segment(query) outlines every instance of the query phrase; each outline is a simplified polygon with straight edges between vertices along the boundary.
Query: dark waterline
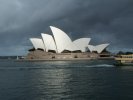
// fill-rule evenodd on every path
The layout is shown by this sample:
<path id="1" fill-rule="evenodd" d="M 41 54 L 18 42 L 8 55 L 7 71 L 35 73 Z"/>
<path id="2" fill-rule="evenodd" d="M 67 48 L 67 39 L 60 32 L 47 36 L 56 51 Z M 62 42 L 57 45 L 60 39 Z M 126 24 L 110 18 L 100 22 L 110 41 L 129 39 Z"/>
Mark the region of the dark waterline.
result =
<path id="1" fill-rule="evenodd" d="M 57 61 L 35 62 L 17 62 L 10 60 L 1 60 L 0 63 L 0 100 L 132 100 L 133 98 L 133 66 L 121 67 L 117 67 L 113 66 L 111 61 L 97 60 L 99 61 Z"/>

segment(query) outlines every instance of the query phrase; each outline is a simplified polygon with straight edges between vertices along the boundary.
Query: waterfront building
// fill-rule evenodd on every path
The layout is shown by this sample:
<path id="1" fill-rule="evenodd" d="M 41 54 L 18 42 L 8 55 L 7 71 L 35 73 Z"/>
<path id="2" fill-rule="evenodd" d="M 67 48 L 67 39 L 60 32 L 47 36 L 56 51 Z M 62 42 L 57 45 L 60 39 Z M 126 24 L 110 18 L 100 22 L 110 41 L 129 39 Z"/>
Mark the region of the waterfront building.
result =
<path id="1" fill-rule="evenodd" d="M 93 56 L 95 58 L 97 58 L 99 53 L 101 56 L 101 54 L 109 45 L 108 43 L 104 44 L 96 45 L 97 46 L 91 45 L 89 44 L 91 39 L 92 38 L 80 38 L 73 41 L 72 40 L 65 32 L 60 29 L 53 26 L 50 26 L 51 32 L 52 30 L 53 35 L 52 35 L 45 33 L 41 33 L 41 37 L 43 38 L 30 38 L 31 43 L 32 43 L 34 48 L 29 50 L 30 52 L 27 57 L 27 58 L 36 59 L 46 59 L 61 58 L 59 59 L 66 58 L 68 59 L 73 58 L 87 58 L 87 59 Z M 98 54 L 93 54 L 95 53 L 93 52 L 97 53 Z"/>

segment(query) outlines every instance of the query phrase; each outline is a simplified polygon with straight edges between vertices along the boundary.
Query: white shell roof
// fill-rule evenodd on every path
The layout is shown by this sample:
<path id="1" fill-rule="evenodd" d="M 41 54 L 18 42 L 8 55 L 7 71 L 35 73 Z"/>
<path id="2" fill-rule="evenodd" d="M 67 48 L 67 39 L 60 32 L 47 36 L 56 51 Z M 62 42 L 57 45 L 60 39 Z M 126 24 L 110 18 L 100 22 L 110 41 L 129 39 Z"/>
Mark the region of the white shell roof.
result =
<path id="1" fill-rule="evenodd" d="M 45 46 L 46 50 L 47 53 L 49 49 L 50 50 L 55 50 L 56 52 L 56 46 L 54 40 L 52 36 L 48 34 L 41 33 Z"/>
<path id="2" fill-rule="evenodd" d="M 89 41 L 90 43 L 91 38 L 80 38 L 78 39 L 74 41 L 73 40 L 73 45 L 77 46 L 76 47 L 75 50 L 82 50 L 80 51 L 85 52 L 87 47 L 88 47 Z"/>
<path id="3" fill-rule="evenodd" d="M 35 49 L 41 48 L 41 49 L 45 50 L 45 47 L 42 39 L 36 38 L 30 38 L 30 40 L 32 43 Z"/>
<path id="4" fill-rule="evenodd" d="M 106 47 L 110 44 L 107 43 L 106 44 L 102 44 L 94 46 L 92 45 L 88 45 L 89 50 L 92 52 L 93 51 L 98 51 L 96 52 L 100 53 L 106 48 L 108 48 Z"/>
<path id="5" fill-rule="evenodd" d="M 74 43 L 72 42 L 70 43 L 68 43 L 70 44 L 66 46 L 65 50 L 73 51 L 78 50 L 80 49 L 77 49 L 76 45 L 72 44 Z"/>
<path id="6" fill-rule="evenodd" d="M 106 48 L 108 48 L 106 47 L 110 44 L 101 44 L 99 45 L 98 45 L 95 47 L 98 53 L 100 53 Z"/>
<path id="7" fill-rule="evenodd" d="M 55 41 L 57 48 L 57 52 L 60 53 L 68 47 L 66 46 L 70 46 L 72 42 L 68 35 L 64 32 L 58 28 L 51 26 L 50 25 L 51 30 L 52 30 Z M 71 47 L 70 49 L 72 49 Z"/>
<path id="8" fill-rule="evenodd" d="M 96 47 L 92 45 L 88 45 L 88 47 L 90 51 L 91 52 L 96 51 L 95 48 Z"/>
<path id="9" fill-rule="evenodd" d="M 53 36 L 52 36 L 48 34 L 41 33 L 42 37 L 42 39 L 36 38 L 30 38 L 30 40 L 32 43 L 35 49 L 42 48 L 40 49 L 46 50 L 47 53 L 49 49 L 50 50 L 54 50 L 58 53 L 60 53 L 65 50 L 73 51 L 80 50 L 83 52 L 86 52 L 86 48 L 90 48 L 88 49 L 92 52 L 93 51 L 98 51 L 96 52 L 100 53 L 109 45 L 108 43 L 104 44 L 96 45 L 97 46 L 89 45 L 89 43 L 91 39 L 92 38 L 80 38 L 76 40 L 72 41 L 68 35 L 64 32 L 58 28 L 54 27 L 55 26 L 50 26 L 51 30 L 52 30 Z"/>

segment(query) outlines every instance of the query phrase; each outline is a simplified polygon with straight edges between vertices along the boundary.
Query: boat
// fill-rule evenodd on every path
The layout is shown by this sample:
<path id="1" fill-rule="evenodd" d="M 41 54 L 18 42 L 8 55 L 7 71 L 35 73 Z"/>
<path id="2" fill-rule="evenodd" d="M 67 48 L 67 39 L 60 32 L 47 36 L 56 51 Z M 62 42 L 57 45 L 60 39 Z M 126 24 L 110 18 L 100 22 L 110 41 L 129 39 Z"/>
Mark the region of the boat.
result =
<path id="1" fill-rule="evenodd" d="M 129 55 L 124 54 L 126 55 L 119 55 L 116 57 L 115 58 L 116 62 L 115 65 L 118 66 L 133 66 L 133 54 L 127 54 Z"/>

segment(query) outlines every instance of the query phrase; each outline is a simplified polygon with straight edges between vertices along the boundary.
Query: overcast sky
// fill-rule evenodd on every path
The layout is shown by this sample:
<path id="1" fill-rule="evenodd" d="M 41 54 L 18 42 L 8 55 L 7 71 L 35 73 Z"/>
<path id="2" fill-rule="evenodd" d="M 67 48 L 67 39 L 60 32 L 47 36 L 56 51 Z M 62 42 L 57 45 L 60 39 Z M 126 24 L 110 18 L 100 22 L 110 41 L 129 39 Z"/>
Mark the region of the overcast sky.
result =
<path id="1" fill-rule="evenodd" d="M 30 43 L 29 38 L 34 37 L 40 37 L 40 33 L 44 32 L 47 33 L 51 34 L 51 30 L 50 30 L 49 26 L 55 26 L 61 29 L 67 33 L 73 40 L 82 37 L 88 37 L 92 38 L 90 44 L 94 44 L 95 45 L 103 43 L 110 43 L 108 50 L 115 52 L 121 50 L 133 51 L 133 0 L 0 0 L 0 55 L 26 55 L 28 49 L 32 48 L 32 44 Z"/>

